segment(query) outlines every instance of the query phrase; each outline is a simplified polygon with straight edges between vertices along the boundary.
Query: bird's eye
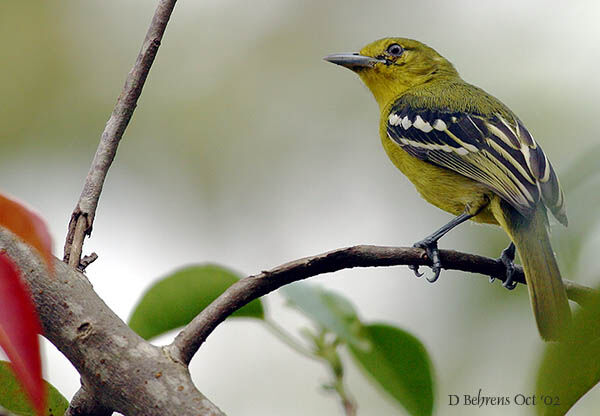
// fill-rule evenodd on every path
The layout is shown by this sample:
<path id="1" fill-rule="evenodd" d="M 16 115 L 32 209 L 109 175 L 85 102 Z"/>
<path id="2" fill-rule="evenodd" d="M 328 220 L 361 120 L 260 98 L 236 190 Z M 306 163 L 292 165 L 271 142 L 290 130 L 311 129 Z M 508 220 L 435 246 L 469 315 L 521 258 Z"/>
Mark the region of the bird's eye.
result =
<path id="1" fill-rule="evenodd" d="M 401 56 L 404 51 L 404 50 L 401 45 L 397 44 L 392 44 L 387 48 L 386 52 L 390 55 L 396 57 Z"/>

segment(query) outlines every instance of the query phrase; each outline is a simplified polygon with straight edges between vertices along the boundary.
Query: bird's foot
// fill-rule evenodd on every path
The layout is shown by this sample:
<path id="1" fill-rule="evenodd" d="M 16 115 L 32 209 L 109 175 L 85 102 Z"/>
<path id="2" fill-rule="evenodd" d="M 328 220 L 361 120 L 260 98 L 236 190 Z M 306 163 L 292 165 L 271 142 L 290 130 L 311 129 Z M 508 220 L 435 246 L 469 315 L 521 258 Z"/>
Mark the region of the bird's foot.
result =
<path id="1" fill-rule="evenodd" d="M 509 290 L 513 290 L 517 285 L 518 283 L 513 280 L 514 278 L 515 268 L 514 261 L 516 249 L 515 245 L 511 242 L 509 246 L 503 250 L 499 259 L 505 267 L 506 272 L 506 278 L 502 286 Z M 490 282 L 492 282 L 496 279 L 494 277 L 490 277 Z"/>
<path id="2" fill-rule="evenodd" d="M 429 258 L 432 262 L 431 268 L 433 272 L 433 276 L 425 278 L 431 283 L 435 282 L 439 277 L 441 270 L 441 264 L 437 240 L 426 238 L 418 242 L 413 245 L 413 247 L 425 249 Z M 414 272 L 417 277 L 423 276 L 423 273 L 419 272 L 419 265 L 412 265 L 408 267 Z"/>

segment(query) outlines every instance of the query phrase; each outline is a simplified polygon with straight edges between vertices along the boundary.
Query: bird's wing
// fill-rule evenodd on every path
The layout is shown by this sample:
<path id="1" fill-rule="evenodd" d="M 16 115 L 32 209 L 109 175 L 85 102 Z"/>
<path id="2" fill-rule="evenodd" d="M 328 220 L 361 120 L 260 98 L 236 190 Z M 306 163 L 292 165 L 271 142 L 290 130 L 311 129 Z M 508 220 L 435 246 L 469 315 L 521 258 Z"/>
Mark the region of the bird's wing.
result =
<path id="1" fill-rule="evenodd" d="M 554 170 L 543 151 L 520 121 L 515 116 L 509 118 L 498 113 L 488 117 L 477 114 L 436 110 L 417 109 L 399 100 L 392 107 L 387 120 L 387 135 L 412 156 L 459 173 L 487 186 L 522 214 L 529 217 L 540 198 L 562 224 L 567 225 L 567 220 L 563 194 Z"/>

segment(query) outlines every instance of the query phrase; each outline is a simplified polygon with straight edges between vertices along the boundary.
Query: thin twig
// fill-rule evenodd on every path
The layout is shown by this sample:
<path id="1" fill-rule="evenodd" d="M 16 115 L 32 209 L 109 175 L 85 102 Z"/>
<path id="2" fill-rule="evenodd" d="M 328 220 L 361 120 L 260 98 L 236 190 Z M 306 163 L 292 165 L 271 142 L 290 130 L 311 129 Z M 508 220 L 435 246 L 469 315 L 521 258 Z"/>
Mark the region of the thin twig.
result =
<path id="1" fill-rule="evenodd" d="M 343 381 L 343 377 L 336 381 L 338 384 L 336 390 L 336 392 L 338 395 L 345 414 L 347 416 L 356 416 L 357 412 L 357 405 L 354 399 L 350 396 L 345 387 Z"/>
<path id="2" fill-rule="evenodd" d="M 169 19 L 177 0 L 160 0 L 136 61 L 126 80 L 125 84 L 109 120 L 106 125 L 88 174 L 79 200 L 71 216 L 68 232 L 65 243 L 63 260 L 73 267 L 79 267 L 84 239 L 86 235 L 91 235 L 94 218 L 99 199 L 108 170 L 116 154 L 118 145 L 131 118 L 145 82 L 156 55 Z"/>
<path id="3" fill-rule="evenodd" d="M 317 346 L 315 350 L 308 349 L 298 341 L 284 329 L 271 319 L 265 317 L 264 322 L 267 328 L 284 343 L 304 357 L 321 362 L 326 363 L 332 372 L 334 379 L 331 385 L 327 386 L 327 391 L 335 392 L 338 396 L 343 409 L 346 416 L 356 416 L 357 405 L 348 392 L 344 383 L 344 373 L 339 356 L 336 350 L 336 345 L 327 345 L 328 349 L 333 349 L 337 366 L 331 361 L 331 355 L 325 354 Z"/>
<path id="4" fill-rule="evenodd" d="M 341 398 L 342 402 L 342 405 L 346 416 L 356 416 L 357 412 L 357 408 L 356 404 L 351 398 L 347 397 L 343 397 Z"/>
<path id="5" fill-rule="evenodd" d="M 256 275 L 247 277 L 235 283 L 192 320 L 168 347 L 173 357 L 188 365 L 193 356 L 212 331 L 228 316 L 251 301 L 292 282 L 322 274 L 349 268 L 406 265 L 430 266 L 431 262 L 423 249 L 403 247 L 388 247 L 361 245 L 331 251 L 314 256 L 293 261 Z M 440 250 L 440 257 L 445 269 L 449 269 L 482 274 L 486 276 L 493 276 L 504 282 L 506 276 L 505 266 L 500 260 L 449 250 Z M 578 303 L 582 304 L 592 297 L 599 295 L 598 291 L 564 280 L 568 297 Z M 525 280 L 522 267 L 516 266 L 514 280 L 525 285 Z"/>
<path id="6" fill-rule="evenodd" d="M 84 272 L 86 268 L 92 263 L 98 259 L 98 255 L 94 252 L 93 252 L 89 255 L 85 256 L 81 259 L 80 264 L 79 270 Z"/>

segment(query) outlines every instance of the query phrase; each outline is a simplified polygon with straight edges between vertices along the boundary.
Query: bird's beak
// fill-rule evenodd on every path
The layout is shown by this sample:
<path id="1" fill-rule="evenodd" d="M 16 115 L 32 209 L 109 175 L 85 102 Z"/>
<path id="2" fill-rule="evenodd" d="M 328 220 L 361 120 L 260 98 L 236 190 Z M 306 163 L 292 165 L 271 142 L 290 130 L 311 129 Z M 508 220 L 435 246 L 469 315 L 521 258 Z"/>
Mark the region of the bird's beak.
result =
<path id="1" fill-rule="evenodd" d="M 335 64 L 340 65 L 352 70 L 359 70 L 365 68 L 370 68 L 374 67 L 378 63 L 385 63 L 385 60 L 383 60 L 367 56 L 361 55 L 357 53 L 347 53 L 345 54 L 335 54 L 329 55 L 323 58 L 324 60 Z"/>

